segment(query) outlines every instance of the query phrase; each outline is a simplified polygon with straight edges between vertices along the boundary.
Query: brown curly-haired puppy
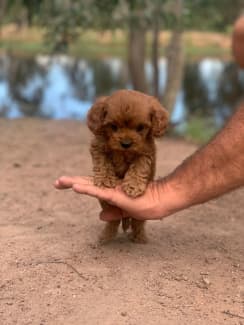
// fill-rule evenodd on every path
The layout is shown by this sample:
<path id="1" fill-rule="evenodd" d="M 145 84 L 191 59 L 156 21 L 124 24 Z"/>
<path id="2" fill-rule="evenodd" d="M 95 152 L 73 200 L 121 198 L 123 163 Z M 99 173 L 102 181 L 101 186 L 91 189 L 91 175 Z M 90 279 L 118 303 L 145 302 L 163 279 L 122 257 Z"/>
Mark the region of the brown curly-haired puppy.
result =
<path id="1" fill-rule="evenodd" d="M 155 168 L 156 152 L 155 148 L 154 137 L 159 137 L 165 132 L 168 122 L 168 113 L 160 104 L 156 98 L 144 94 L 137 91 L 127 90 L 120 90 L 109 96 L 98 99 L 91 108 L 88 114 L 87 122 L 88 126 L 95 136 L 91 144 L 91 152 L 93 163 L 94 177 L 94 181 L 97 186 L 111 188 L 121 183 L 122 190 L 128 195 L 132 197 L 136 197 L 143 194 L 149 182 L 153 179 L 155 172 Z M 122 225 L 125 232 L 131 225 L 131 240 L 138 243 L 146 243 L 146 237 L 144 227 L 144 221 L 127 218 L 122 220 Z M 120 220 L 107 223 L 100 237 L 101 242 L 105 242 L 111 240 L 116 236 Z M 106 202 L 101 202 L 102 206 L 106 209 Z"/>

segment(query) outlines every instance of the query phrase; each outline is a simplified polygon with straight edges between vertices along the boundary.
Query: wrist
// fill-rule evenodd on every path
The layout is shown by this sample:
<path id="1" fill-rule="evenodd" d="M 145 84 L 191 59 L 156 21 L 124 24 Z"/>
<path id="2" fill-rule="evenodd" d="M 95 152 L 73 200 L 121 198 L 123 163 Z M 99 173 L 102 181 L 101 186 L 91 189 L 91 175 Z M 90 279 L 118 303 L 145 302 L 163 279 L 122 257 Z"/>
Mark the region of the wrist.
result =
<path id="1" fill-rule="evenodd" d="M 155 213 L 161 218 L 168 216 L 186 208 L 190 206 L 191 205 L 186 194 L 186 193 L 182 187 L 178 184 L 172 181 L 166 177 L 157 181 L 159 194 L 159 203 L 157 207 L 155 209 Z"/>

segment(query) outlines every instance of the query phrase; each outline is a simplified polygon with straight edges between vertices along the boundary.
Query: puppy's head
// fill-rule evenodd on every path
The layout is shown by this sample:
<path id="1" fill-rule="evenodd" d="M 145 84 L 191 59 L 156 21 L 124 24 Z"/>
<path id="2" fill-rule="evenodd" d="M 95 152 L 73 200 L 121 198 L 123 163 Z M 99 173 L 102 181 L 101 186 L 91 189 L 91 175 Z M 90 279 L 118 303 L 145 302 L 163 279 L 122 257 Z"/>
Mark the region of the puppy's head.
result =
<path id="1" fill-rule="evenodd" d="M 87 123 L 91 131 L 96 135 L 103 135 L 109 148 L 113 150 L 131 152 L 141 152 L 150 138 L 162 136 L 166 130 L 168 122 L 168 114 L 156 98 L 152 97 L 136 91 L 126 90 L 121 90 L 108 97 L 102 97 L 92 106 L 88 114 Z"/>

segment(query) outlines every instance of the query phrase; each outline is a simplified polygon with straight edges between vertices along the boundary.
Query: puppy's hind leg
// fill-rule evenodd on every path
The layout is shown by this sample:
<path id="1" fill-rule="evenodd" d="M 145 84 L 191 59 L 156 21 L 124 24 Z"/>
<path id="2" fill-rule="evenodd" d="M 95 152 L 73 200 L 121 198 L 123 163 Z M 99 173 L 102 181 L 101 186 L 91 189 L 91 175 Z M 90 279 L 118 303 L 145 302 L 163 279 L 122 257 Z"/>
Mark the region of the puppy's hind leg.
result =
<path id="1" fill-rule="evenodd" d="M 120 220 L 116 220 L 114 221 L 106 222 L 106 224 L 102 232 L 99 237 L 99 242 L 103 244 L 112 240 L 116 237 L 118 231 L 119 223 L 120 225 Z M 100 201 L 100 203 L 101 205 L 104 210 L 109 206 L 108 203 L 104 202 L 105 201 Z"/>
<path id="2" fill-rule="evenodd" d="M 119 223 L 120 225 L 120 220 L 116 220 L 114 221 L 106 222 L 105 228 L 103 230 L 99 237 L 99 242 L 103 244 L 112 240 L 116 237 L 118 231 Z"/>
<path id="3" fill-rule="evenodd" d="M 132 231 L 130 235 L 131 242 L 132 241 L 136 243 L 142 244 L 146 244 L 148 240 L 145 231 L 145 221 L 135 220 L 137 219 L 131 219 L 131 225 Z"/>
<path id="4" fill-rule="evenodd" d="M 123 218 L 122 221 L 122 228 L 125 234 L 127 231 L 130 227 L 130 218 Z"/>

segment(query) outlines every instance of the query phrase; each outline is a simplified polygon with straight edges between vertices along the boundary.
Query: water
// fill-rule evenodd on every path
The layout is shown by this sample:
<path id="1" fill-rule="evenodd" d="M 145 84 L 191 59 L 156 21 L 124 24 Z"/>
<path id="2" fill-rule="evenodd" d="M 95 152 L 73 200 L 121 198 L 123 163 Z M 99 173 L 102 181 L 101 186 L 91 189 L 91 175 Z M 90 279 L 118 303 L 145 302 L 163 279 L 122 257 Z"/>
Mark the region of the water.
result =
<path id="1" fill-rule="evenodd" d="M 1 56 L 0 61 L 0 117 L 11 118 L 18 118 L 26 116 L 35 116 L 54 119 L 85 119 L 88 110 L 96 98 L 101 95 L 110 94 L 117 89 L 126 88 L 130 89 L 131 85 L 126 63 L 116 58 L 96 61 L 88 61 L 65 56 L 38 56 L 34 58 L 24 58 Z M 243 95 L 244 85 L 244 72 L 238 69 L 234 63 L 228 63 L 215 59 L 207 58 L 199 62 L 185 64 L 185 75 L 181 89 L 178 95 L 172 118 L 173 122 L 178 123 L 187 120 L 191 115 L 196 114 L 206 117 L 212 117 L 217 125 L 222 125 L 224 121 L 233 111 L 236 105 Z M 159 60 L 160 74 L 159 82 L 162 95 L 165 86 L 167 71 L 167 63 L 163 58 Z M 152 87 L 152 67 L 150 62 L 146 62 L 145 69 L 150 91 Z"/>

